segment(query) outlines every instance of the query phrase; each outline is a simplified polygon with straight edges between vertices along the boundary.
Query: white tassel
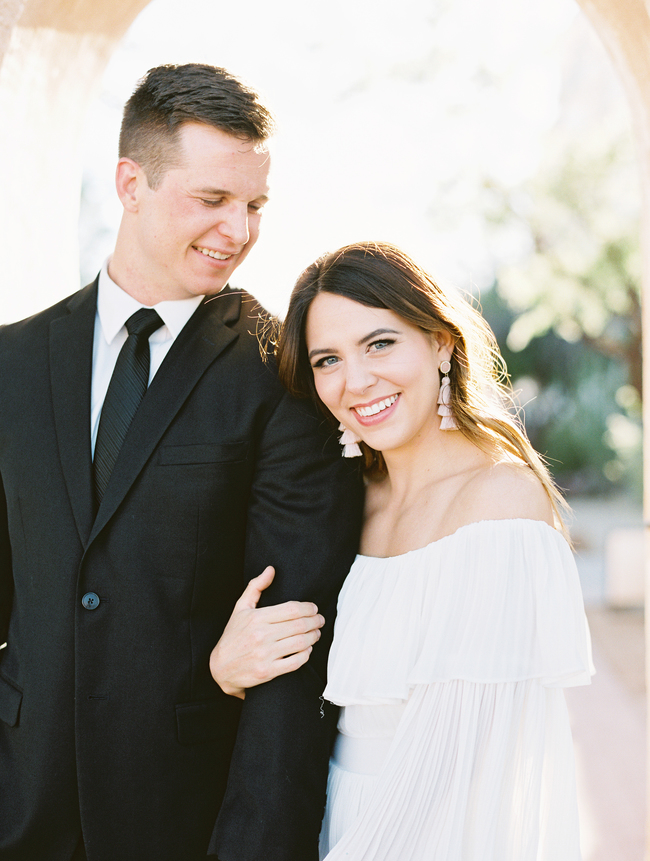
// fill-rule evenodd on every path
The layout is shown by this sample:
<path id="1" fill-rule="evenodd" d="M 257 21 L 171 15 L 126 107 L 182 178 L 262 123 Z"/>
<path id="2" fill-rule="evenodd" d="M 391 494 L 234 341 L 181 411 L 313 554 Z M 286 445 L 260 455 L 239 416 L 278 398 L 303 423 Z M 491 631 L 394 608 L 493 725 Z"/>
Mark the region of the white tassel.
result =
<path id="1" fill-rule="evenodd" d="M 362 452 L 358 444 L 362 440 L 351 429 L 347 428 L 341 423 L 339 426 L 339 430 L 343 431 L 339 441 L 343 448 L 342 452 L 342 456 L 348 458 L 362 456 Z"/>
<path id="2" fill-rule="evenodd" d="M 438 413 L 441 417 L 440 430 L 457 430 L 458 426 L 454 417 L 450 406 L 451 402 L 451 394 L 450 379 L 447 375 L 451 368 L 450 362 L 446 361 L 441 363 L 440 370 L 444 375 L 440 387 L 437 403 L 439 404 Z"/>
<path id="3" fill-rule="evenodd" d="M 451 401 L 451 395 L 450 378 L 445 375 L 442 380 L 440 386 L 438 400 L 438 404 L 448 407 Z"/>

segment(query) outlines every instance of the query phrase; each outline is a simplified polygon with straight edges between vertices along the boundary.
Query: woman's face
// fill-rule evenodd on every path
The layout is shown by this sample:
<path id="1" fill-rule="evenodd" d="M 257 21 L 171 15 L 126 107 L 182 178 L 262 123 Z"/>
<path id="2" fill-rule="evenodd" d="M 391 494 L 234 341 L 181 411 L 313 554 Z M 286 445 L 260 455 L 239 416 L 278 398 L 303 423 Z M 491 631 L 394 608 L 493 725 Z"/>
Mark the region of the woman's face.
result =
<path id="1" fill-rule="evenodd" d="M 391 311 L 366 306 L 347 298 L 325 292 L 317 295 L 309 308 L 306 324 L 306 341 L 317 393 L 324 404 L 337 419 L 354 431 L 373 449 L 384 452 L 418 443 L 439 429 L 440 418 L 436 413 L 439 387 L 438 365 L 452 356 L 451 341 L 443 336 L 439 344 L 428 334 Z"/>

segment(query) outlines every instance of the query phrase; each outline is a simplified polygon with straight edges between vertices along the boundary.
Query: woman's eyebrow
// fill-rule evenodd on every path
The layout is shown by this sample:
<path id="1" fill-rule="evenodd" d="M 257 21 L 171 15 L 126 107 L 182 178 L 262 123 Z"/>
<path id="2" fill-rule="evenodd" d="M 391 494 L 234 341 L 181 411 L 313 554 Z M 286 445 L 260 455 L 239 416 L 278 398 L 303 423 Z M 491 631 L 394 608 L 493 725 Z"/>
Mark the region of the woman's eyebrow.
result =
<path id="1" fill-rule="evenodd" d="M 361 346 L 379 335 L 386 334 L 400 334 L 398 330 L 394 330 L 389 328 L 380 328 L 373 331 L 358 341 L 356 345 Z M 318 348 L 309 352 L 308 357 L 310 360 L 315 356 L 321 354 L 336 353 L 336 348 Z"/>
<path id="2" fill-rule="evenodd" d="M 319 354 L 324 354 L 337 352 L 332 348 L 319 348 L 313 350 L 309 352 L 308 357 L 311 360 L 315 356 Z"/>
<path id="3" fill-rule="evenodd" d="M 377 336 L 383 334 L 400 334 L 398 331 L 390 328 L 379 328 L 370 333 L 359 341 L 357 346 L 360 346 Z"/>

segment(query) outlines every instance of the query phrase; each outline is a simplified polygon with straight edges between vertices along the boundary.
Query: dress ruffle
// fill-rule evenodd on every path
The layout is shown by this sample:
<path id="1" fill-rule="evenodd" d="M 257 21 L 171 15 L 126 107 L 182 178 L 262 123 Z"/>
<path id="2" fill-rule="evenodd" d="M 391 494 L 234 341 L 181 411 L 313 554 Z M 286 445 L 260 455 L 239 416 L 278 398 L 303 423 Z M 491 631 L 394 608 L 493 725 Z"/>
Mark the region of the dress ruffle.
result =
<path id="1" fill-rule="evenodd" d="M 580 859 L 578 816 L 571 734 L 563 687 L 588 683 L 593 671 L 588 630 L 575 563 L 565 539 L 547 524 L 523 519 L 476 522 L 421 549 L 387 559 L 358 556 L 341 593 L 325 697 L 343 706 L 330 776 L 320 856 L 331 861 L 576 861 Z"/>
<path id="2" fill-rule="evenodd" d="M 493 684 L 453 681 L 417 686 L 412 693 L 391 746 L 375 779 L 331 765 L 321 857 L 329 861 L 431 861 L 580 861 L 577 801 L 570 727 L 562 690 L 530 681 Z M 374 711 L 393 707 L 370 705 L 358 708 Z"/>
<path id="3" fill-rule="evenodd" d="M 576 566 L 569 546 L 560 533 L 541 521 L 519 519 L 482 521 L 464 526 L 454 533 L 417 550 L 386 559 L 358 555 L 341 592 L 334 643 L 329 657 L 328 684 L 323 696 L 338 705 L 394 703 L 407 700 L 414 686 L 452 680 L 487 683 L 516 682 L 534 678 L 547 687 L 560 687 L 588 684 L 593 671 L 588 630 Z"/>

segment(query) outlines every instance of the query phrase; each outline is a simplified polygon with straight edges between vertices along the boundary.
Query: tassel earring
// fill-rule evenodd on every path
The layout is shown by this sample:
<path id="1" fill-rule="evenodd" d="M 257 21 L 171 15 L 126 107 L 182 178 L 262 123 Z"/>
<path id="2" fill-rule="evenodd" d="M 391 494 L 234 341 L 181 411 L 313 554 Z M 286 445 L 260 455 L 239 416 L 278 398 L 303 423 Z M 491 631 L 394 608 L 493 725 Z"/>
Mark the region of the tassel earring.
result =
<path id="1" fill-rule="evenodd" d="M 339 441 L 343 448 L 342 452 L 342 456 L 348 458 L 361 456 L 362 452 L 358 444 L 362 439 L 342 423 L 339 426 L 339 430 L 343 431 Z"/>
<path id="2" fill-rule="evenodd" d="M 457 430 L 458 426 L 454 417 L 450 406 L 451 402 L 451 391 L 450 380 L 448 375 L 451 369 L 451 365 L 450 361 L 446 360 L 439 365 L 439 370 L 443 375 L 439 391 L 438 400 L 438 413 L 441 417 L 440 430 Z"/>

